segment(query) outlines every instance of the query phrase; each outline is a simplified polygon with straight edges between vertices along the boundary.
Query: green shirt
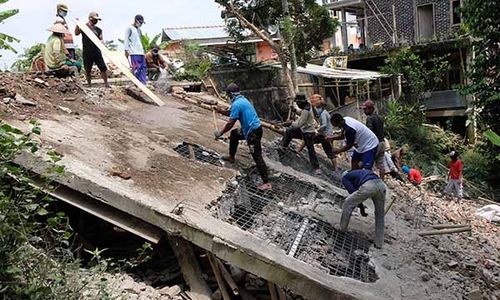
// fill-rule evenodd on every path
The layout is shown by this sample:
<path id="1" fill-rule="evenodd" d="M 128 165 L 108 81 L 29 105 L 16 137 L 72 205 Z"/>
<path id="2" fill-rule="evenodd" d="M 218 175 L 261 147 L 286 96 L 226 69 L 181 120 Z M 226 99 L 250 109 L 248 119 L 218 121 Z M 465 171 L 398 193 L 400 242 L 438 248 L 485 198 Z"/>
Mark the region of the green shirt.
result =
<path id="1" fill-rule="evenodd" d="M 59 69 L 65 64 L 66 60 L 66 56 L 65 54 L 63 38 L 53 34 L 49 38 L 46 45 L 44 56 L 45 63 L 48 69 Z"/>

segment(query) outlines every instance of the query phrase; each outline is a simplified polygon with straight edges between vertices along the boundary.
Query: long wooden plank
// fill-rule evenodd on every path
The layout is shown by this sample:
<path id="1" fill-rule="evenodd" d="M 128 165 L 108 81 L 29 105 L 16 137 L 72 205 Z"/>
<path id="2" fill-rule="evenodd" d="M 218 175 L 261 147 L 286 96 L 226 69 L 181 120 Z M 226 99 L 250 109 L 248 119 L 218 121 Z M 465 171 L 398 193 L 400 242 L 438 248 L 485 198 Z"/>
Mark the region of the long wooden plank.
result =
<path id="1" fill-rule="evenodd" d="M 73 19 L 78 26 L 101 51 L 102 54 L 115 64 L 118 69 L 128 78 L 143 92 L 155 103 L 159 106 L 163 106 L 164 102 L 133 75 L 130 70 L 118 62 L 116 62 L 113 56 L 110 52 L 94 33 L 90 30 L 86 24 L 76 19 Z"/>

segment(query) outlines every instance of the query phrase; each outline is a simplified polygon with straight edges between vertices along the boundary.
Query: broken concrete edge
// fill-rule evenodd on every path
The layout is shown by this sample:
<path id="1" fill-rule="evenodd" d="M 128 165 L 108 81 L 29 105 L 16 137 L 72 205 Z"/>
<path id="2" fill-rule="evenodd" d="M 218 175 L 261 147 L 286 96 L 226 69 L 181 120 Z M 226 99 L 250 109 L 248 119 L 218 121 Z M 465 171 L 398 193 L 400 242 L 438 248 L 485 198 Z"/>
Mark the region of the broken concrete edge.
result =
<path id="1" fill-rule="evenodd" d="M 211 252 L 218 257 L 240 268 L 306 297 L 312 299 L 400 299 L 399 281 L 395 275 L 381 267 L 377 262 L 373 261 L 379 279 L 374 283 L 365 283 L 349 278 L 332 276 L 319 271 L 313 267 L 297 259 L 287 256 L 283 250 L 274 245 L 267 243 L 263 246 L 264 241 L 229 224 L 211 217 L 207 210 L 205 215 L 198 212 L 199 208 L 193 209 L 188 207 L 178 216 L 162 209 L 126 196 L 117 191 L 113 191 L 96 183 L 67 171 L 62 175 L 49 178 L 56 182 L 142 220 L 165 231 L 167 234 L 179 236 L 206 250 Z M 31 154 L 26 153 L 16 158 L 16 163 L 33 172 L 42 175 L 46 174 L 51 164 L 36 157 Z"/>

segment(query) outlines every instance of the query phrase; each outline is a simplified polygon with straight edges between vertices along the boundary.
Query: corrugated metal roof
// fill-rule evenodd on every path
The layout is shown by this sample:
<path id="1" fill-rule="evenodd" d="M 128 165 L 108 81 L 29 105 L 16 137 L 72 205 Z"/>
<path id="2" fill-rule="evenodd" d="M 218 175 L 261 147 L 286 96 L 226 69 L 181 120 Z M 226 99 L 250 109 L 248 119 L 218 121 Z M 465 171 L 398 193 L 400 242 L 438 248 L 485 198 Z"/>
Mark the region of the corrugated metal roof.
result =
<path id="1" fill-rule="evenodd" d="M 387 76 L 378 72 L 362 70 L 354 69 L 335 69 L 312 64 L 307 64 L 306 67 L 298 67 L 297 70 L 298 73 L 308 74 L 326 78 L 339 79 L 364 80 L 376 79 L 382 77 Z M 272 64 L 271 67 L 277 68 L 281 69 L 281 65 L 277 64 Z"/>
<path id="2" fill-rule="evenodd" d="M 174 41 L 185 40 L 212 39 L 210 38 L 223 38 L 229 36 L 224 25 L 208 26 L 184 27 L 180 27 L 168 28 L 163 29 L 164 33 L 169 39 Z"/>

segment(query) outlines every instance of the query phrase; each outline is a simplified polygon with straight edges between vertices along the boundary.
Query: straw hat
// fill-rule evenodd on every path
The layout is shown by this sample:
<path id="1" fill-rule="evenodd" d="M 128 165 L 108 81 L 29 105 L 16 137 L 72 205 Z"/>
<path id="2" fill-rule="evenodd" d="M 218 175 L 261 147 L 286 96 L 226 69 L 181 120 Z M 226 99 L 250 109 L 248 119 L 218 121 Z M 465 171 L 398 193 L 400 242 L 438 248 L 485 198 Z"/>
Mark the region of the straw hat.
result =
<path id="1" fill-rule="evenodd" d="M 49 31 L 54 33 L 69 34 L 70 34 L 69 30 L 62 24 L 61 23 L 57 23 L 55 24 L 46 31 Z"/>
<path id="2" fill-rule="evenodd" d="M 57 10 L 69 11 L 68 10 L 68 6 L 64 4 L 58 4 L 57 6 Z"/>

